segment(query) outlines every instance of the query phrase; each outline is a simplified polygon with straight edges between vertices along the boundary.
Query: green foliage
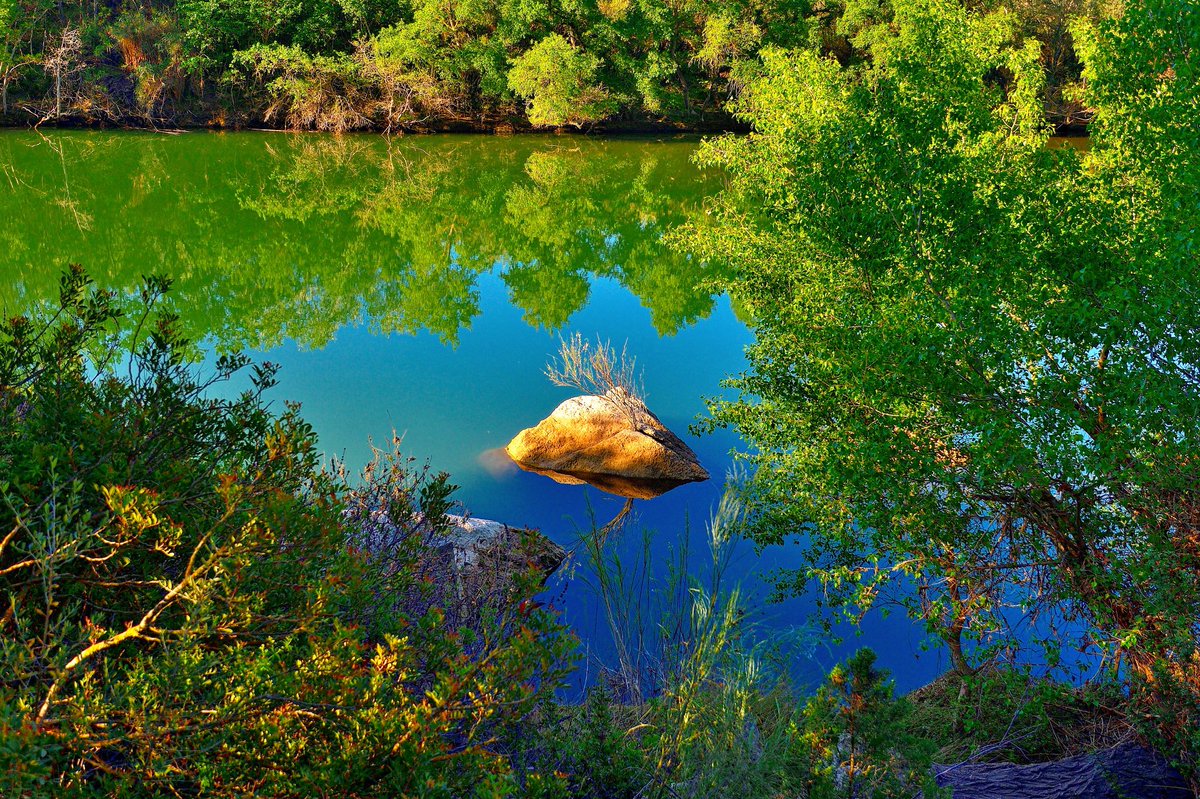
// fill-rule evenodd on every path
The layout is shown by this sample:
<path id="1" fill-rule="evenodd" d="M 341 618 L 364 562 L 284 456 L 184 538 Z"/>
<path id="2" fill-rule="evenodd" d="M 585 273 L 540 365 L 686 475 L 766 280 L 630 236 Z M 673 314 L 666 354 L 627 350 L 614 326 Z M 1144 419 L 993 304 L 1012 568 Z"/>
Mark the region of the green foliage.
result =
<path id="1" fill-rule="evenodd" d="M 644 704 L 622 704 L 604 687 L 593 689 L 579 707 L 548 706 L 536 717 L 528 747 L 540 772 L 553 768 L 562 778 L 550 788 L 541 782 L 526 791 L 527 796 L 564 796 L 606 799 L 683 796 L 717 799 L 739 793 L 754 796 L 801 796 L 816 799 L 899 799 L 923 791 L 926 797 L 941 797 L 929 769 L 936 744 L 913 723 L 919 718 L 907 700 L 894 698 L 886 674 L 874 669 L 874 654 L 865 649 L 843 666 L 837 666 L 812 698 L 798 700 L 784 689 L 767 690 L 751 659 L 731 670 L 726 650 L 719 658 L 725 665 L 681 704 L 679 675 L 667 675 L 669 690 Z"/>
<path id="2" fill-rule="evenodd" d="M 910 796 L 918 792 L 929 798 L 941 795 L 929 770 L 933 747 L 931 742 L 916 733 L 911 724 L 912 710 L 906 700 L 893 698 L 893 688 L 885 673 L 875 668 L 875 655 L 870 649 L 862 649 L 842 666 L 835 667 L 817 693 L 805 706 L 802 725 L 804 742 L 813 761 L 813 776 L 806 795 L 815 799 Z"/>
<path id="3" fill-rule="evenodd" d="M 661 122 L 709 127 L 729 125 L 726 103 L 737 95 L 759 52 L 769 47 L 806 47 L 850 61 L 870 60 L 869 30 L 887 31 L 891 10 L 886 4 L 775 0 L 769 3 L 626 0 L 554 4 L 539 0 L 182 0 L 85 5 L 72 15 L 47 0 L 5 0 L 9 22 L 0 27 L 0 89 L 14 88 L 22 115 L 107 121 L 242 124 L 250 122 L 333 130 L 367 127 L 383 130 L 506 126 L 514 123 L 544 126 Z M 1025 0 L 1017 6 L 1020 37 L 1049 39 L 1040 56 L 1053 71 L 1056 91 L 1072 86 L 1080 67 L 1066 23 L 1077 14 L 1099 18 L 1103 0 L 1073 0 L 1070 9 L 1047 9 L 1043 0 Z M 66 87 L 53 67 L 65 32 L 80 33 L 85 43 Z M 1057 101 L 1047 111 L 1057 120 L 1087 119 L 1084 107 Z"/>
<path id="4" fill-rule="evenodd" d="M 371 124 L 363 71 L 359 62 L 346 55 L 312 56 L 296 46 L 256 45 L 234 54 L 231 63 L 232 73 L 263 85 L 272 102 L 263 112 L 264 119 L 271 121 L 282 115 L 288 127 L 338 132 L 366 127 Z"/>
<path id="5" fill-rule="evenodd" d="M 621 799 L 638 795 L 649 779 L 647 749 L 652 733 L 638 729 L 641 713 L 639 709 L 619 704 L 606 686 L 602 685 L 590 690 L 584 703 L 577 707 L 547 704 L 535 719 L 536 741 L 530 749 L 536 752 L 537 764 L 546 764 L 565 777 L 552 795 Z"/>
<path id="6" fill-rule="evenodd" d="M 479 112 L 485 106 L 505 102 L 509 97 L 506 76 L 507 44 L 497 29 L 499 9 L 492 4 L 479 2 L 447 3 L 440 0 L 426 0 L 414 6 L 412 19 L 384 30 L 374 40 L 374 52 L 384 70 L 396 76 L 404 84 L 418 108 L 450 119 Z"/>
<path id="7" fill-rule="evenodd" d="M 616 111 L 616 104 L 605 89 L 593 82 L 600 63 L 599 59 L 582 51 L 557 34 L 551 34 L 513 61 L 508 77 L 509 85 L 515 93 L 528 100 L 527 116 L 530 122 L 538 126 L 554 126 L 567 124 L 579 126 L 599 121 Z"/>
<path id="8" fill-rule="evenodd" d="M 121 54 L 123 69 L 134 82 L 134 95 L 138 109 L 150 119 L 160 118 L 169 114 L 182 98 L 185 86 L 182 33 L 175 15 L 153 9 L 146 13 L 140 11 L 128 11 L 114 20 L 107 33 L 116 43 Z"/>
<path id="9" fill-rule="evenodd" d="M 762 32 L 753 22 L 726 15 L 713 15 L 706 20 L 703 35 L 703 45 L 694 58 L 713 72 L 730 66 L 750 57 L 757 49 L 762 37 Z"/>
<path id="10" fill-rule="evenodd" d="M 691 231 L 697 252 L 736 267 L 728 289 L 746 303 L 758 334 L 739 402 L 713 402 L 713 424 L 735 426 L 755 450 L 756 477 L 749 494 L 763 512 L 755 537 L 763 544 L 799 538 L 808 543 L 810 569 L 794 574 L 794 590 L 816 576 L 832 600 L 860 610 L 892 594 L 948 643 L 960 673 L 973 670 L 970 640 L 980 641 L 979 660 L 1004 642 L 1014 613 L 1074 617 L 1153 694 L 1159 661 L 1177 684 L 1195 685 L 1200 559 L 1196 538 L 1200 396 L 1196 290 L 1196 131 L 1177 122 L 1196 110 L 1199 20 L 1172 3 L 1128 3 L 1121 19 L 1078 30 L 1096 133 L 1089 151 L 1048 149 L 1039 99 L 1043 82 L 1036 46 L 1020 42 L 1011 13 L 973 13 L 948 0 L 896 0 L 887 24 L 866 24 L 853 37 L 870 59 L 846 66 L 811 52 L 766 52 L 762 77 L 747 89 L 738 107 L 756 134 L 709 144 L 703 158 L 728 170 L 731 185 L 712 222 Z M 1159 706 L 1163 719 L 1190 717 L 1191 707 Z"/>
<path id="11" fill-rule="evenodd" d="M 233 400 L 215 400 L 184 359 L 172 317 L 152 314 L 167 284 L 152 280 L 138 300 L 139 315 L 122 319 L 114 296 L 96 289 L 75 269 L 63 278 L 59 305 L 46 315 L 14 318 L 0 331 L 0 581 L 5 599 L 0 635 L 0 790 L 7 796 L 312 796 L 502 796 L 517 786 L 491 735 L 514 726 L 553 688 L 569 644 L 546 613 L 503 602 L 468 636 L 446 623 L 438 607 L 410 615 L 403 600 L 425 589 L 406 567 L 382 569 L 369 552 L 348 546 L 342 497 L 350 489 L 318 467 L 313 432 L 292 409 L 273 415 L 260 399 L 274 377 L 271 366 L 254 367 L 252 388 Z M 434 512 L 445 505 L 445 483 L 417 481 L 396 487 L 409 511 Z M 224 357 L 215 365 L 217 381 L 247 364 L 241 357 Z"/>
<path id="12" fill-rule="evenodd" d="M 159 270 L 177 279 L 165 306 L 179 314 L 179 331 L 192 340 L 210 339 L 222 351 L 276 347 L 287 336 L 305 347 L 324 347 L 340 327 L 366 321 L 381 333 L 429 332 L 450 343 L 480 314 L 480 284 L 488 273 L 497 277 L 530 326 L 558 330 L 587 302 L 593 280 L 610 278 L 639 299 L 659 333 L 670 335 L 713 312 L 714 296 L 701 285 L 715 268 L 672 251 L 661 241 L 666 230 L 698 212 L 714 183 L 688 163 L 692 142 L 580 141 L 568 148 L 540 137 L 407 139 L 388 142 L 380 137 L 177 136 L 139 139 L 49 131 L 43 135 L 13 133 L 0 141 L 0 159 L 12 168 L 14 190 L 0 195 L 0 305 L 16 310 L 56 296 L 57 264 L 84 250 L 104 264 L 91 270 L 98 283 L 123 295 L 137 290 L 142 274 Z"/>
<path id="13" fill-rule="evenodd" d="M 10 110 L 9 90 L 11 86 L 40 61 L 34 40 L 40 18 L 47 13 L 44 5 L 23 3 L 19 0 L 1 0 L 0 5 L 0 115 L 7 115 Z"/>

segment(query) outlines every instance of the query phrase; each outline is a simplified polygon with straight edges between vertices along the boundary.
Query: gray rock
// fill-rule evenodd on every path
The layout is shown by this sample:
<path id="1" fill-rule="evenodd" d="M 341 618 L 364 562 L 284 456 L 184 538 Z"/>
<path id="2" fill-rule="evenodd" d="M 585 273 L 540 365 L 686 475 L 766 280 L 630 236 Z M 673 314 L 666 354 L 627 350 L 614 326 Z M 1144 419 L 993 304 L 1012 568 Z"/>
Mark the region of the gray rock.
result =
<path id="1" fill-rule="evenodd" d="M 447 514 L 444 524 L 436 525 L 419 512 L 397 521 L 380 508 L 364 513 L 346 515 L 353 529 L 352 543 L 370 553 L 380 569 L 391 574 L 404 572 L 419 583 L 425 583 L 429 589 L 390 597 L 396 606 L 415 616 L 421 616 L 430 607 L 439 607 L 453 623 L 472 623 L 478 620 L 480 610 L 486 606 L 504 605 L 510 599 L 519 579 L 531 572 L 544 583 L 566 558 L 565 550 L 537 531 L 510 526 L 501 522 Z"/>
<path id="2" fill-rule="evenodd" d="M 446 519 L 450 525 L 448 532 L 435 538 L 435 544 L 447 545 L 452 549 L 455 568 L 465 580 L 491 575 L 508 582 L 532 566 L 547 579 L 567 557 L 563 548 L 536 531 L 512 527 L 502 522 L 447 514 Z"/>

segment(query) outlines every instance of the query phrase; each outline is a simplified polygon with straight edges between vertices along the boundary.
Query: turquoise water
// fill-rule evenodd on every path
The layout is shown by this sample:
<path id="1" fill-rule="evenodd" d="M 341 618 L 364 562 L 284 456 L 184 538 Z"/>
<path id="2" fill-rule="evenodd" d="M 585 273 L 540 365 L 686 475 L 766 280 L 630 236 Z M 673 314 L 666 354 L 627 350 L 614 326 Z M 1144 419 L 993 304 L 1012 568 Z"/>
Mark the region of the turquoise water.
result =
<path id="1" fill-rule="evenodd" d="M 372 440 L 386 447 L 394 431 L 403 437 L 403 451 L 453 475 L 458 498 L 474 516 L 534 527 L 570 549 L 593 518 L 602 524 L 617 513 L 624 501 L 588 487 L 561 485 L 488 456 L 523 428 L 535 424 L 574 392 L 551 385 L 541 372 L 563 338 L 574 333 L 627 346 L 643 371 L 649 407 L 693 448 L 714 478 L 635 505 L 635 522 L 651 530 L 649 578 L 664 584 L 674 552 L 689 550 L 692 569 L 702 577 L 707 558 L 704 525 L 718 500 L 737 440 L 728 432 L 694 437 L 688 426 L 704 413 L 704 398 L 721 394 L 720 380 L 745 368 L 743 349 L 752 339 L 729 299 L 701 288 L 713 271 L 666 246 L 662 235 L 698 214 L 720 181 L 690 164 L 696 140 L 449 136 L 398 139 L 242 133 L 163 136 L 125 133 L 0 131 L 0 305 L 11 314 L 50 300 L 64 264 L 80 262 L 106 287 L 130 293 L 146 273 L 162 273 L 175 279 L 169 305 L 205 353 L 241 349 L 282 366 L 274 401 L 298 400 L 327 452 L 358 466 L 370 459 Z M 787 547 L 774 547 L 758 555 L 746 544 L 738 547 L 730 575 L 750 594 L 758 635 L 794 642 L 791 670 L 800 681 L 811 681 L 854 647 L 872 645 L 903 688 L 918 685 L 940 672 L 941 659 L 932 653 L 914 660 L 922 635 L 900 617 L 868 620 L 859 636 L 838 645 L 804 627 L 812 603 L 804 598 L 768 606 L 765 573 L 793 562 Z M 580 636 L 590 659 L 585 674 L 611 663 L 611 647 L 595 596 L 581 567 L 564 571 L 548 589 L 548 597 Z M 629 563 L 643 551 L 639 527 L 631 527 L 615 545 Z"/>

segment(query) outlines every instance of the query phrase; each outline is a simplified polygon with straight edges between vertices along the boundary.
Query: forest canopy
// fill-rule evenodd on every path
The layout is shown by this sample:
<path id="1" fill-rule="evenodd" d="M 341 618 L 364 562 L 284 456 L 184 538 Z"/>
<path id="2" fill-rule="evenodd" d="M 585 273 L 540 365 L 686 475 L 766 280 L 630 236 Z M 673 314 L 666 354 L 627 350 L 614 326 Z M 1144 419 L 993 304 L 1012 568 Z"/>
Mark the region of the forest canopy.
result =
<path id="1" fill-rule="evenodd" d="M 489 129 L 516 126 L 629 129 L 649 125 L 717 130 L 737 123 L 726 107 L 756 70 L 757 55 L 770 48 L 809 48 L 849 66 L 872 58 L 869 30 L 888 18 L 888 4 L 815 0 L 684 2 L 645 0 L 552 3 L 541 0 L 293 0 L 118 0 L 103 3 L 0 0 L 0 119 L 28 123 L 47 121 L 163 125 L 263 125 L 330 130 Z M 1086 122 L 1086 111 L 1068 95 L 1081 75 L 1068 20 L 1078 16 L 1098 18 L 1106 11 L 1101 0 L 1026 0 L 1015 7 L 1013 37 L 1034 42 L 1050 78 L 1046 110 L 1056 125 Z M 981 8 L 1001 5 L 997 0 L 981 0 Z"/>

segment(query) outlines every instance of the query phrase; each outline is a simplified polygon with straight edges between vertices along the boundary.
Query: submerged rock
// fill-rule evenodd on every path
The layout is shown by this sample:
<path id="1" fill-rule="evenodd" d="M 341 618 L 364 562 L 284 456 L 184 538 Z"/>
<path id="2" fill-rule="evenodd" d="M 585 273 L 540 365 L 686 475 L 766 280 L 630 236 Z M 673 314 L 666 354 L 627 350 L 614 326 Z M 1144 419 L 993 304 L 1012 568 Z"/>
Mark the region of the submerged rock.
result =
<path id="1" fill-rule="evenodd" d="M 1181 775 L 1156 753 L 1134 744 L 1124 744 L 1107 750 L 1052 762 L 1027 765 L 1001 764 L 965 764 L 954 766 L 933 766 L 939 787 L 951 787 L 954 799 L 1182 799 L 1193 796 Z"/>
<path id="2" fill-rule="evenodd" d="M 497 447 L 485 450 L 476 457 L 476 463 L 497 480 L 505 479 L 518 471 L 518 467 L 508 455 L 503 448 Z"/>
<path id="3" fill-rule="evenodd" d="M 523 430 L 506 446 L 506 453 L 521 467 L 565 483 L 588 483 L 611 493 L 634 498 L 651 498 L 685 483 L 707 480 L 709 476 L 692 450 L 663 424 L 638 398 L 618 390 L 604 394 L 575 397 L 560 404 L 551 415 L 534 427 Z"/>

